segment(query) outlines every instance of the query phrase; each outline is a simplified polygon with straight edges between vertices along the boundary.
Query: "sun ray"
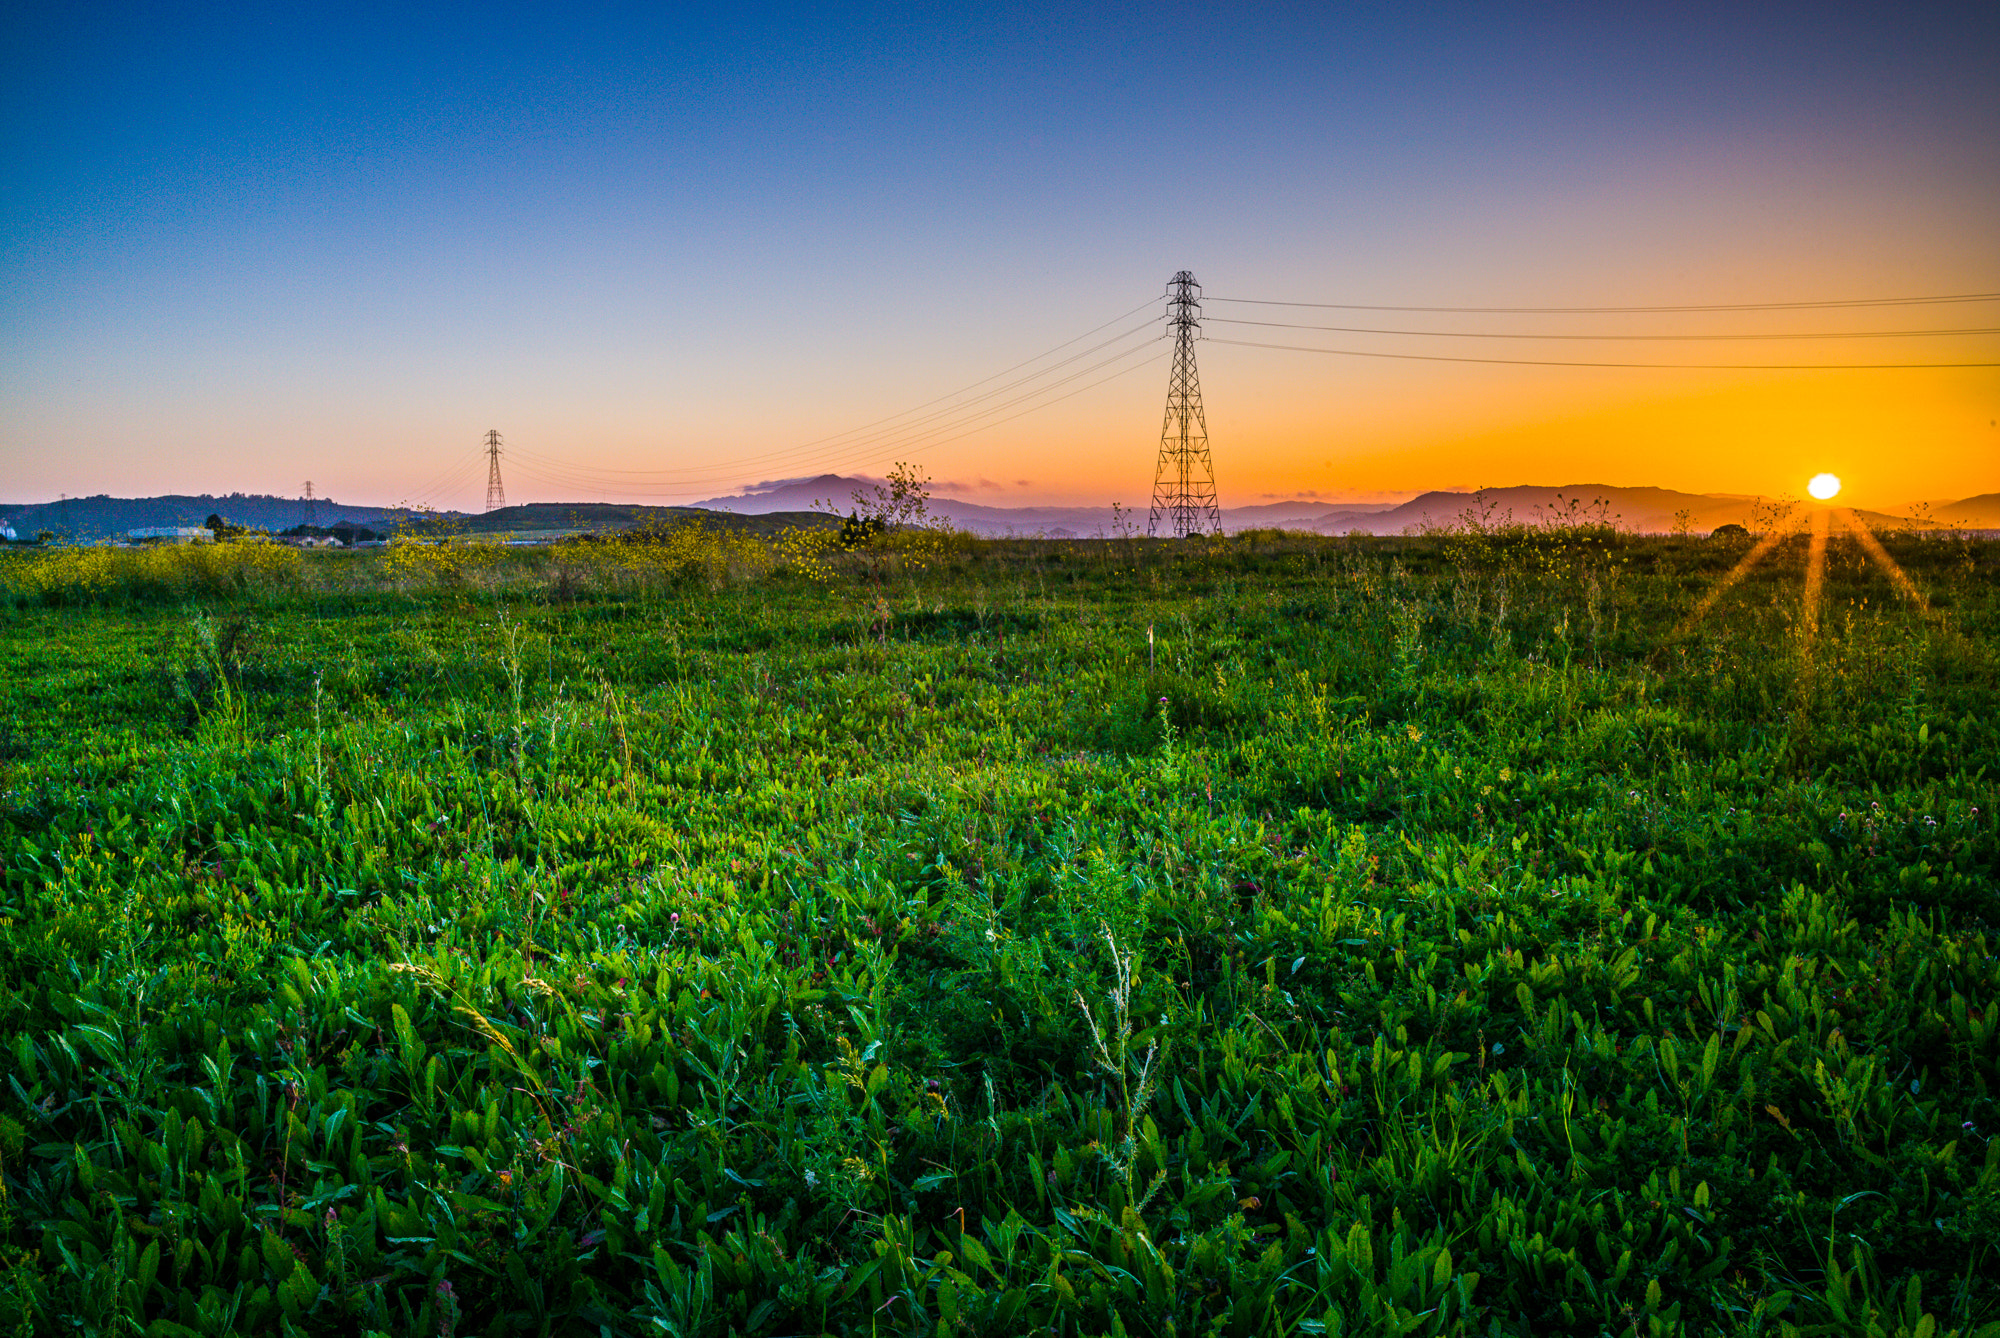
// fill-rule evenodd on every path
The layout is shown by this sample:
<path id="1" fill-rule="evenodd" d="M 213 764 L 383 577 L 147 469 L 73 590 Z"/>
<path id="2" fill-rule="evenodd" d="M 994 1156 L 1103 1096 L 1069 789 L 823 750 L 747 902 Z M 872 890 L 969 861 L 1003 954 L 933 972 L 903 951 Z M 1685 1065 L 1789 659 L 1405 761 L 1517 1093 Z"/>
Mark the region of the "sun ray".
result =
<path id="1" fill-rule="evenodd" d="M 1819 627 L 1830 517 L 1824 508 L 1817 508 L 1811 514 L 1809 543 L 1798 627 L 1800 664 L 1799 683 L 1802 721 L 1809 708 L 1815 671 L 1816 638 Z"/>
<path id="2" fill-rule="evenodd" d="M 1693 609 L 1656 648 L 1647 663 L 1654 666 L 1670 645 L 1691 632 L 1766 555 L 1806 526 L 1809 533 L 1798 616 L 1793 628 L 1796 652 L 1795 704 L 1789 714 L 1788 751 L 1791 765 L 1808 770 L 1813 764 L 1814 748 L 1809 724 L 1816 696 L 1818 637 L 1825 594 L 1827 551 L 1836 518 L 1889 577 L 1900 593 L 1926 615 L 1930 610 L 1926 599 L 1860 518 L 1847 508 L 1816 506 L 1809 511 L 1789 519 L 1761 537 L 1741 559 L 1709 588 Z M 1828 482 L 1813 492 L 1823 500 L 1838 492 L 1838 481 L 1824 475 Z"/>
<path id="3" fill-rule="evenodd" d="M 1915 586 L 1866 525 L 1848 509 L 1842 507 L 1837 513 L 1842 522 L 1876 563 L 1888 576 L 1893 585 L 1923 613 L 1929 614 L 1928 600 Z"/>
<path id="4" fill-rule="evenodd" d="M 1806 645 L 1809 650 L 1816 633 L 1824 582 L 1825 562 L 1829 529 L 1829 520 L 1826 510 L 1815 510 L 1811 517 L 1810 538 L 1801 615 Z"/>
<path id="5" fill-rule="evenodd" d="M 1736 565 L 1721 577 L 1696 606 L 1668 636 L 1667 642 L 1677 641 L 1688 633 L 1710 612 L 1726 593 L 1775 547 L 1794 532 L 1797 527 L 1795 522 L 1777 527 L 1760 538 Z"/>

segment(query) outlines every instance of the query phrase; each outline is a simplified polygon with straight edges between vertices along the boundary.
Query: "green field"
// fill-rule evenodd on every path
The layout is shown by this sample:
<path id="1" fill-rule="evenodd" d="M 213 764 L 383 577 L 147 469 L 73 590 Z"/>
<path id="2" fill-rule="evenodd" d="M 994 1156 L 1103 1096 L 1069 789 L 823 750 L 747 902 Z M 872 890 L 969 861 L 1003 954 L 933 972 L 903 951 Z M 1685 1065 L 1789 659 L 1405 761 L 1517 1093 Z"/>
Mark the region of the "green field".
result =
<path id="1" fill-rule="evenodd" d="M 652 561 L 645 545 L 573 546 L 413 565 L 409 554 L 0 556 L 0 1330 L 25 1334 L 1897 1334 L 2000 1333 L 2000 834 L 2000 544 L 1888 538 L 1924 609 L 1848 539 L 1833 542 L 1816 618 L 1805 619 L 1806 540 L 1778 546 L 1683 636 L 1672 633 L 1748 547 L 1567 529 L 1371 540 L 1264 536 L 1185 543 L 942 540 L 917 553 L 787 554 L 744 536 Z"/>

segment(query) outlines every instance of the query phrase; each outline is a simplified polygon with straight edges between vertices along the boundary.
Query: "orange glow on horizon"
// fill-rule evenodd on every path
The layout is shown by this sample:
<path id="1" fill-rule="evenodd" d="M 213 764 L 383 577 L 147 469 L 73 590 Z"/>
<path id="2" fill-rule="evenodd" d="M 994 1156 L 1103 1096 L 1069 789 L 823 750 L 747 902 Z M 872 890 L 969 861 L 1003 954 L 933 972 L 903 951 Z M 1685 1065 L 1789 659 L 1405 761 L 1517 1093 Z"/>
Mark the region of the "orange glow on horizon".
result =
<path id="1" fill-rule="evenodd" d="M 1695 493 L 1796 497 L 1804 480 L 1825 473 L 1841 480 L 1837 496 L 1849 505 L 1891 510 L 1920 499 L 1969 496 L 2000 489 L 2000 438 L 1991 426 L 1991 384 L 1959 372 L 1633 375 L 1548 369 L 1397 369 L 1368 376 L 1343 368 L 1317 394 L 1300 367 L 1230 360 L 1204 367 L 1204 390 L 1217 474 L 1226 507 L 1307 488 L 1326 493 L 1597 483 L 1609 486 L 1654 486 Z M 1099 450 L 1078 450 L 1070 458 L 1109 461 Z M 1133 430 L 1135 452 L 1146 453 L 1140 431 Z"/>

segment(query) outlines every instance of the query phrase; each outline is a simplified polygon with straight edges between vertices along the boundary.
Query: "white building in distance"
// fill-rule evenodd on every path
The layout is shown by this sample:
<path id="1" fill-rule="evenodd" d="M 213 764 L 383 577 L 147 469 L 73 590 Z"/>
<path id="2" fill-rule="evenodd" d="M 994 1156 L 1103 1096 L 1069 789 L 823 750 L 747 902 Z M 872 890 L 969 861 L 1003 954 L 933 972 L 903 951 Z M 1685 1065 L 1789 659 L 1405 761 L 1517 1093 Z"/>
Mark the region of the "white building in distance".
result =
<path id="1" fill-rule="evenodd" d="M 205 527 L 147 527 L 128 530 L 127 538 L 135 542 L 198 543 L 213 540 L 213 532 Z"/>

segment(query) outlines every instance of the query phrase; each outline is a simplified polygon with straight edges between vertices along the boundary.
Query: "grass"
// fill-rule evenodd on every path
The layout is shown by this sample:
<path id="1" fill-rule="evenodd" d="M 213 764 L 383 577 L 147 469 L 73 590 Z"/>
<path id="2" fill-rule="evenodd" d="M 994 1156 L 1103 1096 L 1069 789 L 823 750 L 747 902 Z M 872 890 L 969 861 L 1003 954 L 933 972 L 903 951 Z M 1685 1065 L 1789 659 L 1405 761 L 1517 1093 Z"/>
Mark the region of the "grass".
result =
<path id="1" fill-rule="evenodd" d="M 2000 1334 L 1995 775 L 2000 766 L 1994 545 L 1890 540 L 1932 611 L 1920 614 L 1846 538 L 1833 541 L 1816 626 L 1800 625 L 1804 538 L 1766 557 L 1684 638 L 1669 635 L 1743 549 L 1568 529 L 1378 540 L 1259 535 L 1195 544 L 949 540 L 903 556 L 713 535 L 520 551 L 315 555 L 280 572 L 236 571 L 226 550 L 71 572 L 0 559 L 0 1322 L 22 1333 Z"/>

